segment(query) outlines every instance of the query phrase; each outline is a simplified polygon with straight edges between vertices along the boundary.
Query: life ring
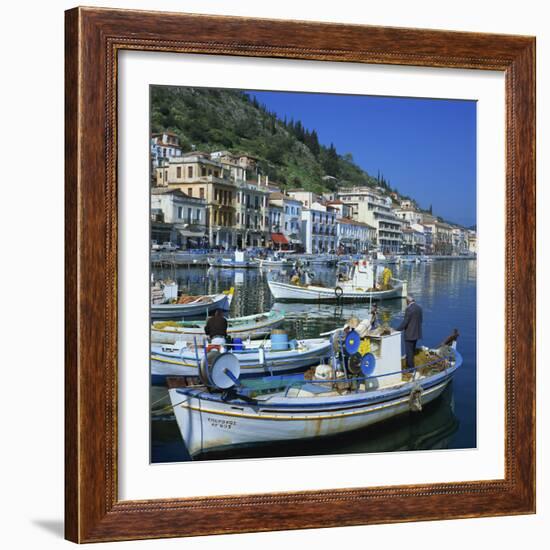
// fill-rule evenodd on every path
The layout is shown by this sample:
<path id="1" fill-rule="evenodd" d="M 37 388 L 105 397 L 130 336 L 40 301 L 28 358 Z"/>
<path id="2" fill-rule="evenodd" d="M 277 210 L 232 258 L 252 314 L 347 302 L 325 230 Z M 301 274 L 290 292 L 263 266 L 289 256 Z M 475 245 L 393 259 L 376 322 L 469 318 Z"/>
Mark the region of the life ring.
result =
<path id="1" fill-rule="evenodd" d="M 336 286 L 334 292 L 337 299 L 340 299 L 343 295 L 343 290 L 340 286 Z"/>

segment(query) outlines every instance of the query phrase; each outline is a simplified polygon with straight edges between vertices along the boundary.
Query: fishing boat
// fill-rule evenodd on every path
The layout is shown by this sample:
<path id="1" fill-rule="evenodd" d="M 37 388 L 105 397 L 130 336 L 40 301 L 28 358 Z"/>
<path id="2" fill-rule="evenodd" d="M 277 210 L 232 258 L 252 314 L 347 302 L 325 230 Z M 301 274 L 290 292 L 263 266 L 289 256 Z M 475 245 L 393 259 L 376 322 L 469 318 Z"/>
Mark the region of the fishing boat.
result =
<path id="1" fill-rule="evenodd" d="M 271 329 L 278 327 L 283 321 L 285 317 L 284 311 L 272 310 L 263 313 L 228 319 L 228 327 L 227 332 L 230 337 L 235 338 L 261 338 L 270 333 Z M 151 330 L 151 341 L 157 343 L 174 343 L 179 340 L 192 341 L 197 338 L 200 340 L 205 334 L 204 329 L 206 324 L 206 320 L 196 320 L 194 321 L 157 321 L 152 323 Z"/>
<path id="2" fill-rule="evenodd" d="M 351 330 L 344 345 L 346 353 L 336 351 L 333 344 L 331 360 L 327 363 L 322 363 L 302 374 L 245 379 L 240 376 L 240 362 L 233 353 L 221 353 L 202 369 L 200 381 L 184 378 L 168 379 L 169 394 L 177 423 L 190 455 L 195 456 L 205 452 L 231 450 L 237 447 L 288 441 L 321 438 L 358 430 L 410 411 L 420 412 L 423 407 L 441 395 L 462 363 L 462 357 L 456 350 L 456 341 L 450 346 L 444 345 L 435 349 L 422 348 L 416 357 L 414 369 L 406 369 L 401 354 L 401 333 L 389 328 L 368 337 L 370 350 L 362 356 L 358 350 L 366 342 Z"/>
<path id="3" fill-rule="evenodd" d="M 309 274 L 305 273 L 306 283 L 303 284 L 295 278 L 289 282 L 283 282 L 276 280 L 269 280 L 268 285 L 273 296 L 276 300 L 287 301 L 359 301 L 380 300 L 407 297 L 407 282 L 392 277 L 381 285 L 376 282 L 375 271 L 371 262 L 361 261 L 350 266 L 347 273 L 339 273 L 333 287 L 325 286 L 318 283 L 313 284 L 309 283 Z"/>
<path id="4" fill-rule="evenodd" d="M 304 266 L 315 267 L 332 267 L 336 265 L 338 261 L 338 256 L 334 254 L 319 254 L 315 255 L 302 255 L 297 258 Z"/>
<path id="5" fill-rule="evenodd" d="M 268 268 L 292 266 L 293 261 L 289 258 L 282 257 L 277 254 L 270 257 L 258 259 L 258 263 L 261 268 Z"/>
<path id="6" fill-rule="evenodd" d="M 151 318 L 156 320 L 163 319 L 169 320 L 204 316 L 208 313 L 218 309 L 229 310 L 234 293 L 233 287 L 229 290 L 221 293 L 209 295 L 194 295 L 178 294 L 177 283 L 172 282 L 158 282 L 153 285 L 152 290 Z"/>
<path id="7" fill-rule="evenodd" d="M 271 339 L 241 342 L 226 345 L 223 349 L 229 349 L 238 358 L 243 376 L 259 376 L 276 373 L 284 373 L 301 370 L 317 363 L 330 354 L 330 341 L 325 338 L 285 341 L 284 334 L 272 334 Z M 152 381 L 153 385 L 164 384 L 167 376 L 197 376 L 205 357 L 205 351 L 217 350 L 217 346 L 206 346 L 198 340 L 195 342 L 177 342 L 173 344 L 151 344 L 151 369 Z"/>
<path id="8" fill-rule="evenodd" d="M 251 269 L 260 267 L 257 260 L 248 258 L 245 251 L 236 250 L 232 258 L 225 258 L 221 257 L 213 258 L 208 258 L 208 265 L 213 268 L 232 269 Z"/>

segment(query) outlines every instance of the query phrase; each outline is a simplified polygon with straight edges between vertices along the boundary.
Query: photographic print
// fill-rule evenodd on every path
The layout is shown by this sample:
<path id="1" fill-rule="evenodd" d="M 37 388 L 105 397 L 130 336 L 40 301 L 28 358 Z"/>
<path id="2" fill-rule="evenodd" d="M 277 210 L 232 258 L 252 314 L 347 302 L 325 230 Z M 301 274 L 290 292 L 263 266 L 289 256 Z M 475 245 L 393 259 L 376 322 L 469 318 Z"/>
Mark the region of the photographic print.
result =
<path id="1" fill-rule="evenodd" d="M 476 448 L 476 101 L 159 86 L 150 86 L 151 246 L 151 457 L 153 463 L 203 460 L 469 448 Z"/>

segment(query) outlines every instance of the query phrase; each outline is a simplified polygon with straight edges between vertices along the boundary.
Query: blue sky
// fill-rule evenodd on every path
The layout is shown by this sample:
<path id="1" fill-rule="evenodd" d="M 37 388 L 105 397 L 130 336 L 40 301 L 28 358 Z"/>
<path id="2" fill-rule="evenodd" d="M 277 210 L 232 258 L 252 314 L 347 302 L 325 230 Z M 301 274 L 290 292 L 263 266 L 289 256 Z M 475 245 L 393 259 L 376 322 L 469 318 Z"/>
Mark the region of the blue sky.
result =
<path id="1" fill-rule="evenodd" d="M 467 226 L 476 224 L 476 102 L 470 101 L 301 93 L 293 92 L 255 92 L 249 92 L 281 118 L 300 120 L 306 128 L 317 131 L 320 142 L 325 145 L 333 143 L 340 154 L 351 153 L 356 163 L 374 177 L 380 171 L 393 187 L 417 200 L 421 207 L 427 208 L 432 203 L 434 214 Z"/>

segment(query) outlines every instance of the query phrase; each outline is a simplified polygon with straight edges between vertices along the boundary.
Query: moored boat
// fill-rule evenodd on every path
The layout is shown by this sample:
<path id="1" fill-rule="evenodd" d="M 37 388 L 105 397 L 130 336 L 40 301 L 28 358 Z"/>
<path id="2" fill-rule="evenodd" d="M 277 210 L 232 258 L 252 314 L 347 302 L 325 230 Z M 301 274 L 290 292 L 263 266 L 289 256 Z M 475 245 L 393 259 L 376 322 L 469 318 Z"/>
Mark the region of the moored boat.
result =
<path id="1" fill-rule="evenodd" d="M 286 258 L 275 255 L 271 257 L 258 259 L 259 266 L 262 268 L 279 267 L 292 266 L 293 262 L 290 258 Z"/>
<path id="2" fill-rule="evenodd" d="M 234 293 L 234 288 L 218 294 L 194 296 L 195 295 L 180 295 L 171 299 L 164 303 L 151 303 L 151 319 L 167 319 L 169 320 L 202 316 L 217 309 L 229 310 Z"/>
<path id="3" fill-rule="evenodd" d="M 226 269 L 251 269 L 259 267 L 259 263 L 254 259 L 250 259 L 244 251 L 237 250 L 232 258 L 225 258 L 221 257 L 213 258 L 208 258 L 208 264 L 210 267 Z"/>
<path id="4" fill-rule="evenodd" d="M 228 347 L 239 360 L 243 377 L 296 371 L 304 369 L 319 362 L 330 354 L 330 341 L 325 338 L 294 340 L 284 343 L 275 340 L 272 335 L 271 339 L 242 342 Z M 178 342 L 173 345 L 167 344 L 151 344 L 151 375 L 153 384 L 163 384 L 167 376 L 198 376 L 201 364 L 205 355 L 205 347 L 197 338 L 197 343 L 191 342 Z"/>
<path id="5" fill-rule="evenodd" d="M 344 355 L 334 352 L 328 364 L 321 364 L 303 374 L 246 379 L 240 379 L 239 365 L 226 356 L 233 354 L 222 354 L 202 371 L 201 383 L 197 385 L 185 378 L 168 380 L 169 394 L 179 429 L 189 452 L 193 456 L 210 451 L 232 449 L 236 447 L 324 437 L 354 431 L 410 411 L 421 411 L 424 406 L 441 395 L 462 363 L 462 358 L 456 350 L 446 345 L 436 349 L 421 348 L 414 369 L 404 369 L 400 351 L 401 337 L 399 332 L 387 329 L 376 336 L 369 336 L 370 350 L 353 363 L 356 353 L 344 360 Z"/>
<path id="6" fill-rule="evenodd" d="M 307 282 L 303 284 L 297 280 L 286 282 L 269 280 L 268 285 L 273 296 L 276 300 L 287 301 L 317 301 L 321 302 L 340 301 L 360 301 L 379 300 L 405 297 L 407 293 L 407 283 L 392 276 L 386 279 L 384 284 L 377 284 L 372 264 L 362 260 L 362 262 L 356 262 L 351 266 L 346 274 L 339 274 L 333 287 L 325 286 Z"/>
<path id="7" fill-rule="evenodd" d="M 278 327 L 283 321 L 285 317 L 284 311 L 272 310 L 268 312 L 246 316 L 228 319 L 228 327 L 227 332 L 230 337 L 235 338 L 260 338 L 270 333 L 271 329 Z M 205 336 L 204 328 L 207 320 L 197 320 L 195 321 L 161 321 L 153 322 L 151 329 L 151 341 L 157 343 L 174 343 L 179 340 L 190 341 L 196 338 L 199 340 Z"/>

